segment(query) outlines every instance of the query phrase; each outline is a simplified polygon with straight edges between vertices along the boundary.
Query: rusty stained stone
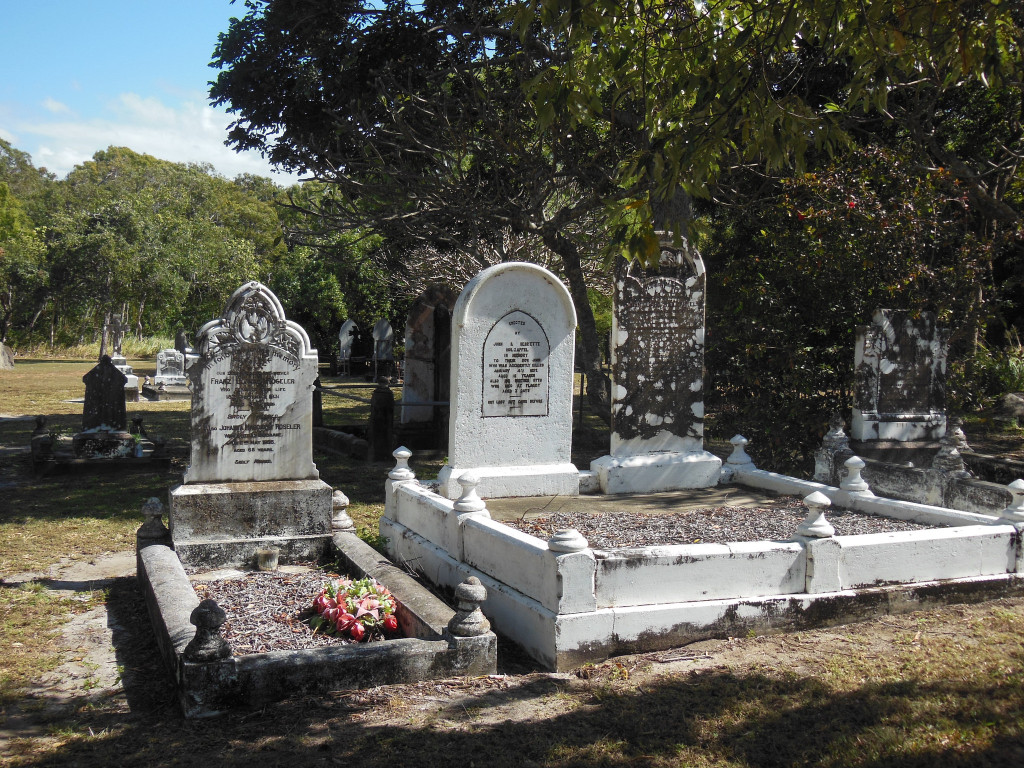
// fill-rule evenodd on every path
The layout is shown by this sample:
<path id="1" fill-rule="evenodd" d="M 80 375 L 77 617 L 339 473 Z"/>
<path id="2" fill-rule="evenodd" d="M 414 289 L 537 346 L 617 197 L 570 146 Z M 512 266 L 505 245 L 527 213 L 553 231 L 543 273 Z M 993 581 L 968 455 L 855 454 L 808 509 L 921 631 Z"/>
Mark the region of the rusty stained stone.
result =
<path id="1" fill-rule="evenodd" d="M 699 255 L 684 249 L 664 249 L 659 270 L 649 270 L 620 258 L 616 266 L 613 344 L 613 358 L 612 455 L 622 453 L 618 448 L 629 441 L 657 440 L 659 450 L 701 450 L 703 437 L 703 381 L 705 274 Z"/>
<path id="2" fill-rule="evenodd" d="M 405 331 L 405 361 L 402 397 L 403 404 L 448 400 L 450 391 L 451 345 L 451 315 L 459 294 L 455 289 L 444 285 L 430 285 L 417 297 L 409 311 Z M 435 406 L 403 407 L 401 417 L 402 423 L 435 421 Z"/>

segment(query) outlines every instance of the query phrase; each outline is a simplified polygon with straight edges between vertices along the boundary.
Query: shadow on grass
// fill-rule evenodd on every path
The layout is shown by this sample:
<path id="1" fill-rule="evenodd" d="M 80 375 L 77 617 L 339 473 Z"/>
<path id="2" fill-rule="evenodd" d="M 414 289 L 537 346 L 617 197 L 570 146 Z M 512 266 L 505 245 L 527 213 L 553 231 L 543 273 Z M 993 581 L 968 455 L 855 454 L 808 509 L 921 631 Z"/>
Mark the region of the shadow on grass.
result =
<path id="1" fill-rule="evenodd" d="M 416 694 L 402 688 L 368 697 L 391 714 L 386 723 L 366 714 L 367 705 L 347 694 L 296 698 L 254 711 L 242 711 L 203 721 L 184 721 L 174 708 L 169 676 L 163 672 L 135 580 L 120 579 L 111 590 L 108 604 L 119 662 L 125 667 L 124 683 L 131 713 L 82 710 L 63 729 L 76 735 L 45 756 L 25 759 L 24 765 L 134 766 L 139 765 L 221 766 L 334 765 L 447 766 L 452 764 L 486 766 L 692 765 L 781 766 L 828 764 L 912 768 L 1020 765 L 1024 752 L 1020 739 L 1024 698 L 1021 687 L 987 679 L 868 681 L 847 691 L 836 691 L 818 679 L 754 673 L 742 675 L 720 670 L 657 679 L 641 686 L 530 675 L 507 688 L 491 688 L 445 698 L 429 696 L 417 703 L 419 718 L 408 716 Z M 974 748 L 955 743 L 957 734 L 966 734 Z"/>

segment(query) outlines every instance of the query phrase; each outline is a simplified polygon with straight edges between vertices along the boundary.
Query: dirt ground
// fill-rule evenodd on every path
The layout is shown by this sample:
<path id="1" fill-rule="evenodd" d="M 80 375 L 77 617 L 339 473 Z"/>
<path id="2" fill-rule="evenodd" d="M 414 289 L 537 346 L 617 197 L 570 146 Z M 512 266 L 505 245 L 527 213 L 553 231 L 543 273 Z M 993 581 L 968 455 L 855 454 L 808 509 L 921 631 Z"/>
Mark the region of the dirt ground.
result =
<path id="1" fill-rule="evenodd" d="M 1024 598 L 1010 598 L 976 605 L 953 605 L 897 616 L 886 616 L 858 624 L 777 635 L 702 641 L 673 650 L 615 658 L 566 673 L 545 673 L 514 647 L 499 644 L 499 674 L 475 679 L 455 679 L 332 694 L 277 706 L 320 707 L 345 716 L 348 722 L 387 727 L 388 723 L 459 729 L 452 712 L 472 713 L 474 725 L 539 722 L 580 706 L 568 692 L 619 682 L 641 691 L 668 678 L 696 679 L 711 673 L 747 674 L 761 670 L 782 670 L 801 679 L 821 673 L 847 650 L 855 649 L 863 657 L 885 659 L 896 643 L 925 644 L 932 635 L 954 636 L 961 632 L 968 643 L 971 625 L 993 610 L 1011 611 L 1024 617 Z M 172 684 L 157 651 L 142 597 L 136 584 L 134 553 L 118 551 L 83 562 L 61 563 L 45 572 L 8 577 L 7 582 L 42 581 L 49 589 L 73 593 L 104 588 L 108 596 L 106 603 L 68 621 L 63 632 L 64 658 L 62 665 L 37 682 L 20 703 L 9 708 L 0 720 L 0 764 L 14 741 L 32 740 L 38 749 L 58 737 L 51 727 L 55 721 L 86 709 L 101 710 L 112 716 L 178 718 Z"/>

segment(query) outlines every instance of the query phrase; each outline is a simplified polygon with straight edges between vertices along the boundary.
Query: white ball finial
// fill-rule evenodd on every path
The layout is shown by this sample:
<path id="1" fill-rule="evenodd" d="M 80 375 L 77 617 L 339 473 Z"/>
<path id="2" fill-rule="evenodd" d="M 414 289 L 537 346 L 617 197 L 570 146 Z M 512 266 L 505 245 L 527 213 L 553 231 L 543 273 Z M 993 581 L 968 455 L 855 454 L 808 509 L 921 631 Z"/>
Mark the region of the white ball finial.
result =
<path id="1" fill-rule="evenodd" d="M 843 462 L 848 470 L 848 474 L 840 483 L 840 488 L 851 493 L 866 493 L 870 491 L 870 485 L 862 478 L 861 473 L 866 466 L 866 462 L 858 456 L 854 456 Z"/>
<path id="2" fill-rule="evenodd" d="M 835 529 L 827 520 L 825 516 L 825 509 L 831 505 L 830 499 L 821 492 L 816 491 L 805 497 L 803 501 L 808 510 L 807 516 L 797 529 L 797 535 L 812 538 L 828 538 L 835 535 Z"/>
<path id="3" fill-rule="evenodd" d="M 733 447 L 733 451 L 727 459 L 727 463 L 731 465 L 753 465 L 751 457 L 745 451 L 745 446 L 749 444 L 749 440 L 738 434 L 729 440 Z"/>
<path id="4" fill-rule="evenodd" d="M 557 554 L 564 554 L 578 552 L 588 549 L 589 543 L 585 537 L 576 529 L 562 529 L 557 531 L 548 541 L 548 546 L 549 550 Z"/>
<path id="5" fill-rule="evenodd" d="M 407 481 L 415 478 L 414 472 L 409 468 L 408 463 L 413 453 L 408 448 L 401 446 L 392 453 L 396 461 L 396 466 L 389 472 L 388 477 L 393 480 L 400 481 Z"/>
<path id="6" fill-rule="evenodd" d="M 1013 523 L 1024 523 L 1024 480 L 1018 478 L 1007 486 L 1013 497 L 1010 505 L 999 513 L 998 524 Z"/>
<path id="7" fill-rule="evenodd" d="M 468 472 L 458 477 L 458 481 L 463 490 L 459 499 L 454 503 L 454 510 L 458 515 L 469 514 L 475 514 L 489 517 L 485 503 L 477 493 L 476 488 L 480 482 L 480 478 L 472 472 Z"/>

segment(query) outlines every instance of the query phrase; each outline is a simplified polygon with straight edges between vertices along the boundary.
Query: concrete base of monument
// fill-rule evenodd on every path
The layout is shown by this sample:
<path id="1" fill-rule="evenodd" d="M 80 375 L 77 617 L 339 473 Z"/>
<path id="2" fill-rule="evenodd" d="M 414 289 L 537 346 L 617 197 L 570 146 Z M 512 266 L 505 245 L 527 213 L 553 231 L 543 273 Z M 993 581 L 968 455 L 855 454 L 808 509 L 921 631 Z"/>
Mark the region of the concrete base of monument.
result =
<path id="1" fill-rule="evenodd" d="M 606 494 L 645 493 L 711 487 L 717 485 L 722 465 L 720 458 L 706 451 L 695 452 L 667 452 L 622 456 L 604 456 L 591 462 L 590 470 L 598 476 L 601 492 Z"/>
<path id="2" fill-rule="evenodd" d="M 144 593 L 160 651 L 177 684 L 179 702 L 186 718 L 216 715 L 232 709 L 257 707 L 289 697 L 453 677 L 475 677 L 496 673 L 496 637 L 486 626 L 466 621 L 467 614 L 451 608 L 353 534 L 339 532 L 328 538 L 328 552 L 338 558 L 339 569 L 355 579 L 370 575 L 390 590 L 399 604 L 397 614 L 403 638 L 370 643 L 350 644 L 340 643 L 309 650 L 233 655 L 228 648 L 226 657 L 198 662 L 188 650 L 198 631 L 190 620 L 200 601 L 176 553 L 165 540 L 144 540 L 141 529 L 137 552 L 137 575 Z"/>
<path id="3" fill-rule="evenodd" d="M 170 493 L 169 518 L 171 535 L 175 548 L 184 564 L 214 567 L 251 564 L 256 548 L 273 545 L 304 559 L 317 557 L 331 536 L 332 487 L 320 480 L 238 483 L 198 483 L 175 486 Z"/>
<path id="4" fill-rule="evenodd" d="M 580 477 L 578 468 L 570 463 L 555 464 L 518 466 L 464 467 L 443 466 L 438 475 L 439 493 L 449 499 L 458 499 L 462 493 L 462 487 L 458 481 L 459 476 L 469 473 L 475 474 L 480 481 L 475 490 L 483 498 L 502 498 L 532 496 L 578 496 L 580 492 Z"/>
<path id="5" fill-rule="evenodd" d="M 170 402 L 181 401 L 190 401 L 192 397 L 191 389 L 185 385 L 169 384 L 171 385 L 146 385 L 145 383 L 142 387 L 142 396 L 151 401 L 166 401 Z"/>
<path id="6" fill-rule="evenodd" d="M 943 413 L 920 414 L 882 414 L 866 412 L 853 408 L 850 436 L 853 441 L 897 441 L 901 442 L 920 441 L 937 441 L 945 435 L 946 427 L 946 417 Z"/>

